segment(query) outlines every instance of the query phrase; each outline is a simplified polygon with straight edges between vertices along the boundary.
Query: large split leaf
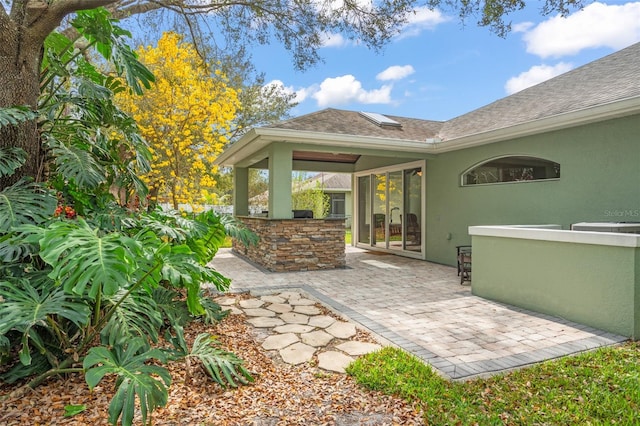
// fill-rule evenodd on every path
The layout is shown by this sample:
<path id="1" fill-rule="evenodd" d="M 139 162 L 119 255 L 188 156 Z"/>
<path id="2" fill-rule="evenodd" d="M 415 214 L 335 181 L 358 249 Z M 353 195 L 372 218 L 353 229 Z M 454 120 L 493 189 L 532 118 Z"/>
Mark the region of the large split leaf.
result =
<path id="1" fill-rule="evenodd" d="M 101 381 L 104 376 L 114 374 L 118 376 L 116 384 L 117 390 L 109 406 L 109 423 L 116 424 L 121 419 L 122 425 L 131 425 L 133 421 L 137 398 L 139 402 L 143 423 L 147 425 L 147 417 L 155 408 L 166 405 L 168 398 L 168 387 L 171 382 L 170 374 L 165 368 L 155 365 L 147 365 L 150 360 L 157 359 L 165 363 L 165 357 L 163 352 L 157 349 L 150 349 L 145 340 L 141 339 L 133 339 L 125 347 L 117 346 L 110 350 L 105 347 L 95 347 L 90 350 L 83 362 L 83 366 L 86 370 L 85 379 L 91 390 Z"/>
<path id="2" fill-rule="evenodd" d="M 104 169 L 96 160 L 95 156 L 90 153 L 86 147 L 71 144 L 67 145 L 56 139 L 49 137 L 48 142 L 51 155 L 55 158 L 56 169 L 66 179 L 71 179 L 80 187 L 85 187 L 94 188 L 106 181 L 106 177 Z"/>
<path id="3" fill-rule="evenodd" d="M 122 344 L 133 338 L 140 337 L 147 338 L 156 343 L 158 339 L 158 331 L 163 325 L 161 312 L 159 310 L 152 295 L 143 289 L 140 289 L 128 295 L 125 290 L 121 290 L 114 295 L 105 300 L 105 307 L 114 307 L 113 313 L 106 324 L 101 333 L 102 342 L 111 346 Z"/>
<path id="4" fill-rule="evenodd" d="M 21 362 L 26 365 L 31 364 L 31 346 L 35 345 L 40 351 L 44 351 L 44 345 L 37 327 L 49 328 L 55 316 L 65 318 L 74 323 L 79 327 L 87 323 L 90 315 L 90 310 L 86 303 L 74 296 L 65 293 L 62 288 L 58 287 L 51 281 L 44 280 L 31 282 L 25 279 L 15 283 L 5 281 L 0 283 L 0 297 L 2 301 L 0 305 L 0 335 L 4 335 L 13 330 L 17 331 L 22 334 L 22 347 L 20 351 Z"/>
<path id="5" fill-rule="evenodd" d="M 6 188 L 0 192 L 0 232 L 9 232 L 12 227 L 23 224 L 36 223 L 40 223 L 50 219 L 55 209 L 57 202 L 56 198 L 52 194 L 36 184 L 21 180 L 15 184 Z"/>
<path id="6" fill-rule="evenodd" d="M 5 108 L 0 108 L 0 127 L 12 125 L 17 125 L 25 121 L 32 120 L 36 118 L 38 114 L 29 108 L 25 106 L 17 106 L 19 107 Z"/>
<path id="7" fill-rule="evenodd" d="M 11 175 L 14 171 L 23 165 L 26 159 L 26 154 L 24 150 L 20 148 L 16 147 L 8 147 L 4 148 L 0 148 L 0 177 L 5 176 Z M 2 111 L 0 109 L 0 114 Z"/>
<path id="8" fill-rule="evenodd" d="M 101 292 L 106 296 L 113 296 L 119 289 L 129 285 L 133 274 L 136 268 L 136 256 L 132 250 L 137 248 L 138 243 L 134 240 L 118 233 L 100 235 L 97 229 L 92 229 L 83 219 L 72 222 L 62 221 L 51 224 L 40 241 L 41 249 L 40 257 L 53 267 L 50 277 L 62 283 L 66 291 L 95 298 Z M 88 293 L 84 292 L 89 285 Z"/>
<path id="9" fill-rule="evenodd" d="M 234 354 L 221 349 L 216 339 L 212 336 L 206 333 L 202 333 L 197 336 L 192 347 L 189 357 L 198 359 L 212 379 L 222 386 L 228 386 L 237 387 L 237 383 L 244 384 L 254 381 L 250 374 L 243 366 L 243 361 Z"/>

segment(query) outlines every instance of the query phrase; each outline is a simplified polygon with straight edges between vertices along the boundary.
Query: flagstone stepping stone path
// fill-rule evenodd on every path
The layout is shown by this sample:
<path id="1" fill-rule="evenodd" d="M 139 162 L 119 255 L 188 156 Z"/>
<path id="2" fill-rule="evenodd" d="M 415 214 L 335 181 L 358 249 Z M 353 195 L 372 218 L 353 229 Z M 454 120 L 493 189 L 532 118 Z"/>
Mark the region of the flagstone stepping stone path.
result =
<path id="1" fill-rule="evenodd" d="M 315 302 L 298 292 L 288 291 L 280 293 L 247 298 L 240 295 L 227 295 L 217 298 L 216 302 L 224 309 L 229 309 L 232 314 L 244 314 L 249 324 L 268 335 L 262 342 L 263 349 L 277 353 L 284 362 L 293 365 L 308 363 L 316 358 L 318 367 L 324 370 L 341 373 L 345 373 L 345 369 L 356 357 L 382 348 L 379 344 L 355 340 L 357 332 L 355 325 L 326 314 L 327 311 Z"/>

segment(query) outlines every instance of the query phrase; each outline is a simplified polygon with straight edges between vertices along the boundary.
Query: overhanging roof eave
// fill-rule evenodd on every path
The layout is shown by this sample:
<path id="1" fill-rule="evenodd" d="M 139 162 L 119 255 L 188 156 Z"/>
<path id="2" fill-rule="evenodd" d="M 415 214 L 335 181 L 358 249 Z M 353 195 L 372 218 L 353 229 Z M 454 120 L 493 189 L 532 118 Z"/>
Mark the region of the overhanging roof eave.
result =
<path id="1" fill-rule="evenodd" d="M 233 166 L 244 161 L 270 144 L 275 142 L 292 144 L 317 145 L 324 148 L 335 147 L 336 151 L 347 150 L 368 150 L 372 149 L 393 152 L 419 153 L 428 154 L 431 147 L 427 142 L 399 139 L 317 132 L 286 129 L 280 129 L 264 127 L 253 129 L 219 155 L 213 164 L 228 166 Z"/>
<path id="2" fill-rule="evenodd" d="M 485 132 L 467 135 L 435 143 L 429 152 L 434 154 L 447 152 L 504 141 L 578 126 L 632 115 L 640 114 L 640 96 L 626 99 L 547 117 Z"/>
<path id="3" fill-rule="evenodd" d="M 219 165 L 232 166 L 245 161 L 272 143 L 276 142 L 334 147 L 336 151 L 345 150 L 371 150 L 414 153 L 425 155 L 433 155 L 523 137 L 636 114 L 640 114 L 640 97 L 633 97 L 579 110 L 543 118 L 485 132 L 466 135 L 435 143 L 400 139 L 304 131 L 288 129 L 262 128 L 253 129 L 219 155 L 214 164 Z"/>

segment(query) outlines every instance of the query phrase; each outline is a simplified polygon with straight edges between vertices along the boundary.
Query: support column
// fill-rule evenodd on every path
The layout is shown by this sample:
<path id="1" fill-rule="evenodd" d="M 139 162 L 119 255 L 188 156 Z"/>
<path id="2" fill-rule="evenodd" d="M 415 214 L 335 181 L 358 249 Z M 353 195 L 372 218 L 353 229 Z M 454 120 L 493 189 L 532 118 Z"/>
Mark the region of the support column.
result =
<path id="1" fill-rule="evenodd" d="M 235 166 L 234 169 L 233 201 L 234 207 L 234 215 L 239 216 L 249 216 L 249 211 L 248 207 L 249 203 L 249 193 L 248 189 L 249 187 L 248 168 L 239 167 Z"/>
<path id="2" fill-rule="evenodd" d="M 292 180 L 292 149 L 290 145 L 286 144 L 274 144 L 271 147 L 269 158 L 269 218 L 276 219 L 292 219 L 292 194 L 291 190 Z"/>

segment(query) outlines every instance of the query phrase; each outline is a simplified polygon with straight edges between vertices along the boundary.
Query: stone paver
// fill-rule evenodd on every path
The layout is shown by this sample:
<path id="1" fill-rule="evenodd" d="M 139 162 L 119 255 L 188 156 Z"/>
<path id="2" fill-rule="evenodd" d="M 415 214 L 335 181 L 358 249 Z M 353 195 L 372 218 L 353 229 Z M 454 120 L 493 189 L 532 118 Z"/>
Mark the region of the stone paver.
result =
<path id="1" fill-rule="evenodd" d="M 251 318 L 246 321 L 251 324 L 255 327 L 262 328 L 269 328 L 284 325 L 284 321 L 279 318 L 273 317 L 254 317 L 256 318 Z"/>
<path id="2" fill-rule="evenodd" d="M 325 328 L 331 325 L 337 321 L 333 318 L 329 316 L 323 315 L 319 315 L 321 316 L 314 316 L 309 319 L 309 325 L 312 326 L 321 328 Z"/>
<path id="3" fill-rule="evenodd" d="M 249 299 L 245 300 L 241 300 L 239 303 L 240 307 L 245 308 L 258 308 L 262 307 L 265 303 L 265 302 L 259 299 Z"/>
<path id="4" fill-rule="evenodd" d="M 355 359 L 340 352 L 334 351 L 326 351 L 328 352 L 323 352 L 318 355 L 318 366 L 325 370 L 343 373 L 345 372 L 345 368 Z"/>
<path id="5" fill-rule="evenodd" d="M 281 315 L 280 314 L 280 318 L 286 323 L 291 324 L 307 324 L 309 320 L 309 316 L 307 315 L 292 312 L 288 312 Z"/>
<path id="6" fill-rule="evenodd" d="M 300 335 L 302 342 L 308 345 L 315 347 L 320 347 L 325 346 L 335 338 L 331 335 L 321 330 L 305 333 Z"/>
<path id="7" fill-rule="evenodd" d="M 301 306 L 312 306 L 317 302 L 373 333 L 377 337 L 399 346 L 430 364 L 445 376 L 454 379 L 464 379 L 478 375 L 491 374 L 578 352 L 625 341 L 624 337 L 547 315 L 536 313 L 473 296 L 469 285 L 461 286 L 455 268 L 398 256 L 377 254 L 347 246 L 347 268 L 330 271 L 313 271 L 297 273 L 271 273 L 258 269 L 235 255 L 228 249 L 220 249 L 211 264 L 222 274 L 233 279 L 230 292 L 250 291 L 263 297 L 275 295 L 294 308 Z M 289 311 L 271 318 L 253 317 L 247 321 L 262 327 L 277 327 L 286 324 L 280 315 L 305 315 Z M 304 325 L 328 331 L 335 319 L 321 315 L 310 315 Z M 267 303 L 256 298 L 238 302 L 240 307 L 252 299 L 264 304 L 245 308 L 253 310 Z M 337 347 L 326 349 L 347 354 Z M 298 342 L 280 351 L 298 345 L 310 346 Z"/>
<path id="8" fill-rule="evenodd" d="M 335 322 L 330 326 L 325 329 L 327 333 L 332 335 L 337 338 L 343 339 L 347 339 L 354 336 L 356 333 L 356 329 L 354 325 L 349 323 L 341 322 Z"/>
<path id="9" fill-rule="evenodd" d="M 290 345 L 299 342 L 300 340 L 296 334 L 292 333 L 287 333 L 283 334 L 278 334 L 267 337 L 263 343 L 262 342 L 262 347 L 267 350 L 277 350 L 285 348 Z"/>
<path id="10" fill-rule="evenodd" d="M 336 348 L 352 356 L 358 356 L 373 352 L 378 350 L 382 348 L 382 346 L 377 344 L 366 342 L 349 341 L 338 345 L 337 344 Z"/>
<path id="11" fill-rule="evenodd" d="M 294 324 L 286 324 L 274 328 L 275 333 L 299 333 L 297 334 L 307 333 L 315 329 L 312 325 Z"/>
<path id="12" fill-rule="evenodd" d="M 321 312 L 319 308 L 315 306 L 311 305 L 296 305 L 294 309 L 292 310 L 296 313 L 299 313 L 307 315 L 319 315 Z"/>
<path id="13" fill-rule="evenodd" d="M 284 303 L 276 303 L 266 306 L 266 309 L 273 311 L 277 313 L 284 313 L 292 311 L 293 309 L 291 305 Z"/>
<path id="14" fill-rule="evenodd" d="M 316 302 L 312 300 L 305 298 L 290 298 L 289 301 L 292 305 L 303 305 L 307 306 L 314 305 Z"/>
<path id="15" fill-rule="evenodd" d="M 261 300 L 268 303 L 275 304 L 280 304 L 285 303 L 286 299 L 282 297 L 273 295 L 266 295 L 268 296 L 264 296 L 260 297 L 260 301 Z"/>
<path id="16" fill-rule="evenodd" d="M 272 311 L 266 309 L 260 308 L 252 308 L 248 309 L 244 309 L 244 313 L 248 316 L 253 317 L 275 317 L 276 313 Z"/>
<path id="17" fill-rule="evenodd" d="M 228 306 L 236 304 L 237 302 L 236 298 L 232 297 L 225 297 L 217 299 L 217 303 L 222 306 Z"/>
<path id="18" fill-rule="evenodd" d="M 301 364 L 310 361 L 315 353 L 316 349 L 303 343 L 296 343 L 279 351 L 280 355 L 285 362 L 294 365 Z"/>

